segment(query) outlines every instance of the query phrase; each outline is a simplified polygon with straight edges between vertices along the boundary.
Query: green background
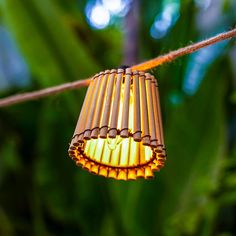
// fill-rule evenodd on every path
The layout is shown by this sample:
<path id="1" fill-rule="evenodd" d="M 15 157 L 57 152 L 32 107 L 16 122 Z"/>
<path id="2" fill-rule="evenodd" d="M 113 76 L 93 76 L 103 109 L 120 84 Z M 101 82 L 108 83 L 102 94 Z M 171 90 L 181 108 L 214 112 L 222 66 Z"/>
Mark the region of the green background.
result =
<path id="1" fill-rule="evenodd" d="M 149 235 L 236 235 L 236 107 L 236 88 L 236 51 L 235 38 L 204 52 L 212 59 L 207 59 L 200 54 L 195 53 L 151 70 L 158 79 L 162 106 L 165 140 L 168 154 L 166 165 L 152 180 L 117 181 L 93 175 L 77 167 L 67 154 L 68 144 L 72 136 L 85 94 L 85 88 L 53 96 L 0 109 L 0 235 L 34 235 L 38 236 L 61 235 L 141 236 Z M 102 70 L 119 66 L 123 60 L 124 30 L 123 17 L 114 17 L 113 22 L 104 30 L 96 30 L 86 21 L 85 10 L 87 1 L 61 0 L 0 0 L 0 25 L 8 31 L 27 66 L 30 76 L 29 82 L 24 86 L 12 86 L 0 90 L 1 97 L 17 93 L 35 90 L 88 77 Z M 210 7 L 218 6 L 219 10 L 210 14 L 210 8 L 203 10 L 197 5 L 197 1 L 143 1 L 139 0 L 139 33 L 135 39 L 138 43 L 139 61 L 149 59 L 220 32 L 231 29 L 235 25 L 236 5 L 234 0 L 210 1 Z M 166 35 L 160 39 L 155 39 L 150 36 L 150 29 L 158 13 L 170 2 L 179 2 L 179 16 Z M 191 66 L 199 64 L 202 69 L 198 71 L 199 85 L 194 93 L 189 94 L 182 88 Z M 204 22 L 199 26 L 201 14 L 205 14 L 206 25 L 212 14 L 218 20 L 204 28 Z M 202 60 L 195 61 L 197 56 Z M 12 66 L 8 64 L 10 72 Z"/>

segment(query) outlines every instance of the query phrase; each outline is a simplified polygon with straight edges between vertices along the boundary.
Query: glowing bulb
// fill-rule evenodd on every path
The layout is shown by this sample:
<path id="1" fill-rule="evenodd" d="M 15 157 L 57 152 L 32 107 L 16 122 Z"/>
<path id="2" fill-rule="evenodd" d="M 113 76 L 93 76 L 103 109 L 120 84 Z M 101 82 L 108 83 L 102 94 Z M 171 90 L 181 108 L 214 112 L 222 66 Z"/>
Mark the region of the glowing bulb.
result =
<path id="1" fill-rule="evenodd" d="M 108 146 L 110 150 L 115 150 L 120 143 L 121 143 L 123 139 L 119 136 L 116 136 L 116 138 L 108 138 L 107 140 Z"/>

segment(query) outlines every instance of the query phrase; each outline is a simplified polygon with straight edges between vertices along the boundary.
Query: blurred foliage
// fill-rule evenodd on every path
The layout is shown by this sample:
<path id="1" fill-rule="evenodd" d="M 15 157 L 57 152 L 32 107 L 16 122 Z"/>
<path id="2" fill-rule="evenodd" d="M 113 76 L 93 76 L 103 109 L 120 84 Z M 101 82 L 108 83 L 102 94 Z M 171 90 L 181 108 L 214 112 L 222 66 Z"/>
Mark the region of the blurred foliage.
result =
<path id="1" fill-rule="evenodd" d="M 140 180 L 133 182 L 119 182 L 92 175 L 78 168 L 67 156 L 67 148 L 83 101 L 85 89 L 52 96 L 38 101 L 24 103 L 0 110 L 0 235 L 8 236 L 21 235 L 58 235 L 63 236 L 82 235 L 121 236 L 166 235 L 235 235 L 236 207 L 236 136 L 233 132 L 236 126 L 236 115 L 235 104 L 236 92 L 233 80 L 234 61 L 228 55 L 236 43 L 230 43 L 209 67 L 197 93 L 192 96 L 185 95 L 182 89 L 186 66 L 191 57 L 186 56 L 170 64 L 151 70 L 159 79 L 168 159 L 166 166 L 152 181 Z M 11 34 L 31 70 L 31 83 L 23 90 L 32 90 L 84 78 L 104 69 L 119 66 L 122 60 L 123 31 L 119 24 L 110 26 L 103 30 L 97 31 L 90 27 L 86 21 L 84 13 L 86 1 L 39 0 L 0 0 L 1 21 Z M 140 51 L 140 60 L 148 59 L 185 45 L 200 38 L 210 36 L 200 31 L 195 18 L 201 10 L 196 5 L 196 1 L 180 1 L 180 18 L 164 38 L 157 40 L 150 37 L 150 28 L 159 10 L 167 1 L 151 1 L 140 1 L 140 32 L 139 39 Z M 235 23 L 235 13 L 232 7 L 233 2 L 224 0 L 220 6 L 226 30 Z M 1 97 L 17 92 L 16 88 L 2 92 Z M 211 32 L 221 31 L 217 24 L 212 26 Z"/>

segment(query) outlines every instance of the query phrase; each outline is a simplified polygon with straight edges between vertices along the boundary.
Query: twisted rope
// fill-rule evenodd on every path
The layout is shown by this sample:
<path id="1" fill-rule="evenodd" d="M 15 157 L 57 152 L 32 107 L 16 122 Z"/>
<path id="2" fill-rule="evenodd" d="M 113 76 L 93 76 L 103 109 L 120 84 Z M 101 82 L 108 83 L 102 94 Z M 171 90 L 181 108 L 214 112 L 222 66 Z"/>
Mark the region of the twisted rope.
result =
<path id="1" fill-rule="evenodd" d="M 179 57 L 192 53 L 200 49 L 216 43 L 236 36 L 236 27 L 235 29 L 219 34 L 215 36 L 191 45 L 170 52 L 164 55 L 159 56 L 155 58 L 136 65 L 131 66 L 132 70 L 141 70 L 145 71 L 150 69 L 172 61 Z M 15 95 L 0 99 L 0 107 L 4 107 L 23 102 L 37 99 L 66 91 L 88 86 L 89 84 L 90 78 L 86 79 L 80 80 L 55 86 L 40 90 Z"/>

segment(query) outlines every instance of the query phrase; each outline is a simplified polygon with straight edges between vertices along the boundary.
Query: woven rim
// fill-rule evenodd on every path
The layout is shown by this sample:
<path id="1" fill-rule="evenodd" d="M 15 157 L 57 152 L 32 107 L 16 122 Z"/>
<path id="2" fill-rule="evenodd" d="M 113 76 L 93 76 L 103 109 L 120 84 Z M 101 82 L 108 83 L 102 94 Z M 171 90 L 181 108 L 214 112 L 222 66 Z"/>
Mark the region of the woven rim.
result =
<path id="1" fill-rule="evenodd" d="M 69 155 L 71 159 L 75 161 L 76 165 L 80 166 L 90 172 L 94 174 L 112 178 L 119 179 L 119 175 L 120 171 L 124 171 L 126 175 L 122 175 L 120 179 L 125 180 L 133 180 L 137 178 L 143 178 L 148 179 L 153 177 L 153 171 L 160 171 L 161 168 L 163 168 L 166 160 L 165 148 L 161 147 L 155 148 L 150 147 L 152 150 L 152 156 L 150 160 L 145 163 L 132 166 L 113 166 L 102 163 L 95 160 L 90 159 L 84 152 L 83 147 L 86 141 L 81 142 L 77 141 L 79 135 L 76 135 L 72 140 L 69 150 Z M 133 176 L 129 176 L 129 172 L 131 172 Z M 133 177 L 136 175 L 136 178 Z"/>

